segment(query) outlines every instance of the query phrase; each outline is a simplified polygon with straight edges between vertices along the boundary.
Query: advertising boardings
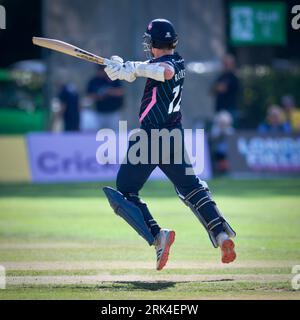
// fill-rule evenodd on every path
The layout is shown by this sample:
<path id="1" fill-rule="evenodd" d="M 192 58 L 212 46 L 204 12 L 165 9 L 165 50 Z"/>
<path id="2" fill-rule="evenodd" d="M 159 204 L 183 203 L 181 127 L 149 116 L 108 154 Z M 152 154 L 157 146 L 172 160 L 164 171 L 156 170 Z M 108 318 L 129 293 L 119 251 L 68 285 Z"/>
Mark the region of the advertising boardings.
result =
<path id="1" fill-rule="evenodd" d="M 50 134 L 46 133 L 44 134 L 31 134 L 27 136 L 28 151 L 32 178 L 32 181 L 36 183 L 84 181 L 107 181 L 115 178 L 118 167 L 117 165 L 108 165 L 102 166 L 97 163 L 96 156 L 96 151 L 99 145 L 96 141 L 94 134 Z"/>
<path id="2" fill-rule="evenodd" d="M 29 166 L 27 155 L 27 150 L 26 141 L 24 137 L 20 136 L 6 136 L 2 135 L 0 138 L 0 148 L 1 152 L 0 171 L 0 181 L 5 183 L 10 182 L 27 182 L 31 181 Z"/>
<path id="3" fill-rule="evenodd" d="M 65 134 L 34 133 L 27 136 L 27 145 L 31 176 L 34 183 L 78 182 L 99 181 L 112 181 L 116 179 L 118 169 L 120 164 L 123 160 L 122 152 L 116 148 L 116 152 L 111 153 L 114 159 L 114 154 L 116 154 L 117 162 L 112 161 L 108 164 L 98 163 L 96 155 L 101 142 L 96 141 L 96 134 L 90 134 L 75 133 Z M 208 147 L 205 139 L 203 147 L 205 151 L 200 153 L 204 158 L 204 169 L 200 175 L 202 179 L 209 179 L 211 176 L 211 168 Z M 166 177 L 158 167 L 151 175 L 151 179 L 165 179 Z M 115 141 L 119 147 L 123 140 L 127 141 L 127 136 L 123 137 L 121 136 L 114 141 L 110 141 L 109 145 L 114 149 Z M 195 147 L 195 139 L 193 139 L 193 147 Z M 125 148 L 125 156 L 127 148 Z"/>
<path id="4" fill-rule="evenodd" d="M 228 140 L 229 144 L 229 159 L 231 171 L 234 174 L 248 174 L 259 173 L 279 175 L 282 174 L 295 174 L 300 175 L 300 135 L 277 135 L 259 134 L 255 132 L 245 132 L 239 131 Z"/>

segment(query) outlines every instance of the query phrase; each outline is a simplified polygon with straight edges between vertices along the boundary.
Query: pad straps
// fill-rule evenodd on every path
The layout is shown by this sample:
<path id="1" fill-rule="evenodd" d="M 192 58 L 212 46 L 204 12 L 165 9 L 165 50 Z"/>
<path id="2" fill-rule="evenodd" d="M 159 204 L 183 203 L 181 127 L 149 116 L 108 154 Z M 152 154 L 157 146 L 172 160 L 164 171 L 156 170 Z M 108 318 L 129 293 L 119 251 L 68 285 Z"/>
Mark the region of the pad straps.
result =
<path id="1" fill-rule="evenodd" d="M 180 198 L 193 212 L 204 227 L 208 233 L 211 241 L 214 247 L 218 248 L 217 237 L 221 232 L 226 232 L 229 237 L 235 237 L 235 233 L 216 207 L 216 203 L 212 200 L 208 188 L 201 186 L 193 190 L 188 194 L 184 197 L 176 188 L 176 191 Z"/>

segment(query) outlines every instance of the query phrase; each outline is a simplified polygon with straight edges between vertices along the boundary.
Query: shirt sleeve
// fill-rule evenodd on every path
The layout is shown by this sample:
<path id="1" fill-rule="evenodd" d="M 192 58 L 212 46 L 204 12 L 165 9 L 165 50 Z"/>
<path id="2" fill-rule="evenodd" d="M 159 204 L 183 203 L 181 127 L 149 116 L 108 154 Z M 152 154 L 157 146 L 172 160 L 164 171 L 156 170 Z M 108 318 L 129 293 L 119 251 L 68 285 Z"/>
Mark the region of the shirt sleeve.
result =
<path id="1" fill-rule="evenodd" d="M 164 61 L 162 62 L 168 64 L 174 68 L 174 64 L 170 61 Z"/>

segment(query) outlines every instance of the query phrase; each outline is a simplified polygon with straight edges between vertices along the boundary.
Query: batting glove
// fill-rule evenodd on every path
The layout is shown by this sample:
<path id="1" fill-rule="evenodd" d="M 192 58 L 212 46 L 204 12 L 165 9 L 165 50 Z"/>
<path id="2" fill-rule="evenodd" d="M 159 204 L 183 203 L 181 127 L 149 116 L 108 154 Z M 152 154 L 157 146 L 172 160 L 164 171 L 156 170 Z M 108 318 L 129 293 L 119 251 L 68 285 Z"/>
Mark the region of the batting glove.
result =
<path id="1" fill-rule="evenodd" d="M 109 78 L 113 81 L 119 79 L 119 72 L 124 62 L 122 58 L 118 56 L 112 56 L 110 59 L 110 63 L 106 66 L 104 70 Z"/>
<path id="2" fill-rule="evenodd" d="M 120 80 L 124 80 L 128 82 L 134 82 L 136 79 L 136 68 L 134 63 L 130 61 L 127 61 L 121 68 L 119 72 L 119 78 Z"/>
<path id="3" fill-rule="evenodd" d="M 136 80 L 136 70 L 135 63 L 129 61 L 124 64 L 123 59 L 117 56 L 113 56 L 112 58 L 111 56 L 111 63 L 104 69 L 110 79 L 114 81 L 118 79 L 120 80 L 124 80 L 128 82 L 132 82 Z"/>

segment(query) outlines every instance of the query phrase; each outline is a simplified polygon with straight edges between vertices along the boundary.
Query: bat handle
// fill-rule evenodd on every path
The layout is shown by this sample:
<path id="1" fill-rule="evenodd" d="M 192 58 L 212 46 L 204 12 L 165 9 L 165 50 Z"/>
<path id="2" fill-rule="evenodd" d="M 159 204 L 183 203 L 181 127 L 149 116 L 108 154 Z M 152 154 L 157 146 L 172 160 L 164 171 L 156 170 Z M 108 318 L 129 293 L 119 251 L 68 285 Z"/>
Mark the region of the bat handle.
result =
<path id="1" fill-rule="evenodd" d="M 108 59 L 104 58 L 103 61 L 103 65 L 107 65 L 106 66 L 110 64 L 112 61 Z"/>

